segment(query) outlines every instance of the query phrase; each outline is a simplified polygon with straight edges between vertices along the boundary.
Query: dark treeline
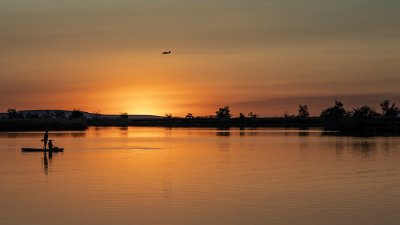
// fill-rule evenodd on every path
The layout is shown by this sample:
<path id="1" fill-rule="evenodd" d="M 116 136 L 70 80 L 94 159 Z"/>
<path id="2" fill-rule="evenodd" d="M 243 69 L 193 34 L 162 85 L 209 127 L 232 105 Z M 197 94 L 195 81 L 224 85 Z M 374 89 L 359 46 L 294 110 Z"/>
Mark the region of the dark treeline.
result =
<path id="1" fill-rule="evenodd" d="M 323 109 L 319 116 L 310 116 L 308 105 L 299 105 L 297 115 L 285 115 L 282 117 L 259 117 L 255 112 L 250 112 L 246 114 L 240 112 L 238 117 L 233 117 L 229 106 L 222 107 L 217 110 L 214 115 L 206 116 L 196 116 L 189 112 L 184 118 L 178 117 L 174 117 L 169 112 L 165 117 L 150 119 L 139 119 L 129 118 L 128 113 L 121 113 L 119 116 L 111 118 L 97 114 L 87 119 L 82 112 L 78 110 L 73 111 L 67 115 L 63 111 L 47 112 L 37 115 L 28 113 L 24 115 L 13 109 L 8 110 L 7 117 L 0 120 L 0 130 L 80 130 L 85 129 L 89 126 L 153 126 L 176 127 L 322 127 L 326 130 L 340 131 L 344 133 L 376 134 L 383 133 L 400 133 L 400 110 L 395 104 L 385 100 L 380 104 L 381 112 L 377 112 L 374 108 L 367 105 L 349 110 L 345 108 L 342 102 L 336 101 L 333 106 Z"/>
<path id="2" fill-rule="evenodd" d="M 65 115 L 64 111 L 57 111 L 54 113 L 50 113 L 50 111 L 47 111 L 41 115 L 29 113 L 25 115 L 19 112 L 14 109 L 9 109 L 7 113 L 7 117 L 0 119 L 0 131 L 31 131 L 54 130 L 83 130 L 87 129 L 88 125 L 86 119 L 81 111 L 77 110 L 72 111 L 70 115 L 68 116 Z"/>
<path id="3" fill-rule="evenodd" d="M 252 112 L 248 113 L 246 117 L 243 113 L 239 113 L 239 117 L 234 118 L 231 113 L 229 105 L 224 107 L 220 108 L 215 113 L 215 115 L 205 116 L 195 116 L 191 113 L 188 113 L 184 118 L 178 117 L 173 117 L 171 113 L 166 113 L 164 118 L 150 119 L 128 119 L 128 114 L 124 113 L 120 114 L 120 118 L 106 118 L 101 116 L 95 117 L 87 120 L 88 124 L 94 126 L 151 126 L 174 127 L 314 127 L 321 126 L 322 122 L 320 117 L 309 117 L 308 112 L 306 116 L 291 116 L 268 118 L 264 118 L 258 117 L 258 115 Z"/>
<path id="4" fill-rule="evenodd" d="M 324 129 L 340 131 L 343 133 L 366 135 L 374 135 L 381 134 L 383 135 L 400 134 L 400 110 L 395 103 L 390 104 L 389 100 L 384 100 L 380 105 L 381 109 L 381 113 L 377 112 L 373 107 L 366 105 L 356 108 L 350 110 L 346 110 L 343 103 L 337 100 L 334 105 L 323 110 L 320 116 L 322 120 Z"/>
<path id="5" fill-rule="evenodd" d="M 19 118 L 15 119 L 0 119 L 0 131 L 33 131 L 56 130 L 84 130 L 88 128 L 88 125 L 85 119 L 73 119 L 69 120 L 65 119 L 36 119 Z"/>
<path id="6" fill-rule="evenodd" d="M 206 117 L 184 118 L 171 117 L 171 118 L 166 117 L 161 119 L 130 119 L 126 120 L 105 118 L 96 121 L 88 120 L 88 125 L 99 126 L 151 126 L 174 127 L 316 127 L 321 126 L 322 122 L 319 117 L 314 117 L 304 118 L 294 117 L 258 118 L 245 118 L 247 119 L 233 118 L 225 119 L 213 117 Z"/>

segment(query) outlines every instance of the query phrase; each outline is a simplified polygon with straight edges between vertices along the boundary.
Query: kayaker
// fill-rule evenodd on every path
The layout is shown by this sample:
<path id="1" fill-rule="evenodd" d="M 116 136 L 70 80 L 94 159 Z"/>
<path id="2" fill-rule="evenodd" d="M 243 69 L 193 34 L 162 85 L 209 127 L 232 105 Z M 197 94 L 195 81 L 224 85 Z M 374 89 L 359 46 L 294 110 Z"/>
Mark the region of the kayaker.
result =
<path id="1" fill-rule="evenodd" d="M 44 137 L 43 140 L 44 144 L 44 148 L 45 150 L 47 145 L 48 139 L 48 131 L 45 131 Z"/>

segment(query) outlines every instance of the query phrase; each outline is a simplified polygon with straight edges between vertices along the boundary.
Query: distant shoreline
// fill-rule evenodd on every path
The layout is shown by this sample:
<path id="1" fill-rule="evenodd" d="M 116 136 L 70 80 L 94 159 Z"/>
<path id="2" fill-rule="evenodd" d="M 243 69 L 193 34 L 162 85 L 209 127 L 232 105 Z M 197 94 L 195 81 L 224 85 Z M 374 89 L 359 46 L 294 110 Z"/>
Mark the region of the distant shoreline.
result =
<path id="1" fill-rule="evenodd" d="M 43 131 L 47 130 L 52 131 L 80 131 L 88 129 L 88 127 L 130 127 L 188 127 L 217 128 L 236 128 L 273 127 L 296 128 L 305 129 L 314 127 L 318 127 L 327 131 L 338 131 L 344 135 L 365 135 L 372 136 L 377 135 L 398 136 L 400 133 L 400 118 L 373 118 L 354 121 L 350 120 L 345 122 L 337 129 L 329 129 L 324 126 L 324 121 L 319 117 L 309 117 L 305 118 L 297 117 L 252 118 L 239 119 L 239 118 L 222 119 L 214 118 L 164 118 L 158 119 L 137 119 L 115 118 L 100 118 L 88 119 L 84 118 L 70 119 L 28 119 L 24 118 L 8 119 L 0 119 L 0 131 L 6 132 L 9 131 Z"/>
<path id="2" fill-rule="evenodd" d="M 28 119 L 24 118 L 10 119 L 0 119 L 0 131 L 26 131 L 63 130 L 85 130 L 90 126 L 101 127 L 114 126 L 119 127 L 136 126 L 147 127 L 151 126 L 164 127 L 322 127 L 322 120 L 318 117 L 310 117 L 308 118 L 247 118 L 243 120 L 235 118 L 229 119 L 205 118 L 198 119 L 198 118 L 189 119 L 181 118 L 144 119 L 129 119 L 117 118 L 119 119 L 108 118 L 86 119 L 87 118 L 73 119 Z"/>

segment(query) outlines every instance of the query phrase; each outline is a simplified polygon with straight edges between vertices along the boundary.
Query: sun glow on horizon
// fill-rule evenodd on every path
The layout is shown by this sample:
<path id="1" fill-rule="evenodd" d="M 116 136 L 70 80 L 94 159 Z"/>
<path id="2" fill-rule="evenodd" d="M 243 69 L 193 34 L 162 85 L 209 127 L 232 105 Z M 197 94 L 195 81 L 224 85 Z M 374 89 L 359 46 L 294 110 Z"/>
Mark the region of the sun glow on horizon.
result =
<path id="1" fill-rule="evenodd" d="M 19 110 L 42 109 L 79 109 L 90 112 L 99 111 L 105 114 L 116 114 L 126 112 L 130 114 L 142 114 L 184 116 L 188 113 L 199 115 L 213 115 L 218 108 L 229 104 L 234 114 L 252 112 L 262 115 L 270 116 L 296 113 L 298 104 L 308 104 L 313 115 L 318 115 L 322 108 L 332 104 L 335 99 L 340 99 L 349 107 L 366 104 L 377 106 L 385 98 L 400 102 L 399 82 L 400 37 L 398 30 L 400 18 L 398 1 L 384 0 L 379 2 L 357 0 L 351 1 L 247 1 L 229 2 L 221 1 L 211 4 L 200 1 L 183 1 L 180 7 L 168 0 L 156 2 L 116 1 L 71 1 L 67 2 L 45 0 L 38 4 L 34 1 L 0 1 L 0 14 L 5 22 L 0 23 L 0 102 L 0 112 L 6 112 L 10 107 Z M 160 53 L 165 50 L 172 50 L 168 56 Z"/>

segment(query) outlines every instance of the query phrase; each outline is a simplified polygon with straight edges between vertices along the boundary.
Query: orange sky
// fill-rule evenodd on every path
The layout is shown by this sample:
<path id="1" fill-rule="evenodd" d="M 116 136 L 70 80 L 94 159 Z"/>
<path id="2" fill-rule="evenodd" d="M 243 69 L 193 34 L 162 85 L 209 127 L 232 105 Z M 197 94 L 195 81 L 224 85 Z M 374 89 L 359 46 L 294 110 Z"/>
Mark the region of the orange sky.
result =
<path id="1" fill-rule="evenodd" d="M 297 104 L 309 104 L 312 114 L 319 114 L 322 108 L 332 104 L 335 99 L 341 100 L 349 107 L 365 104 L 376 105 L 385 98 L 400 102 L 399 82 L 400 38 L 400 3 L 391 0 L 375 1 L 319 1 L 313 0 L 291 1 L 193 1 L 168 0 L 162 1 L 89 0 L 85 1 L 5 0 L 0 2 L 0 110 L 5 111 L 10 107 L 18 110 L 35 109 L 79 109 L 90 112 L 97 111 L 104 113 L 157 114 L 171 113 L 180 117 L 189 112 L 198 115 L 213 114 L 219 106 L 230 105 L 234 114 L 252 112 L 268 116 L 296 113 Z M 172 50 L 172 55 L 160 55 L 162 50 Z"/>

